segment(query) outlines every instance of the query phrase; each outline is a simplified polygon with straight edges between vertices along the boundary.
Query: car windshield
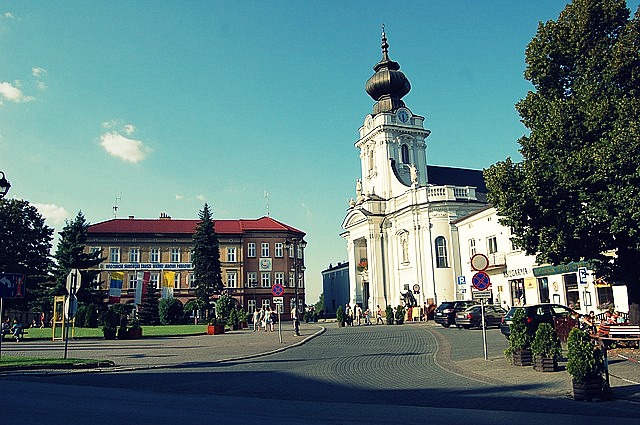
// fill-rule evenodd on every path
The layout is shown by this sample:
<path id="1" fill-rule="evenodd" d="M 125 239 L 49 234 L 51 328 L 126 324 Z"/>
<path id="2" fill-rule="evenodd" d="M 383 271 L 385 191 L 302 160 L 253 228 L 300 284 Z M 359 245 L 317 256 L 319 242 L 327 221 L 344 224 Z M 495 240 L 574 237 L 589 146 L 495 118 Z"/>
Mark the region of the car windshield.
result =
<path id="1" fill-rule="evenodd" d="M 455 307 L 455 303 L 453 302 L 444 302 L 437 308 L 438 310 L 451 309 Z"/>

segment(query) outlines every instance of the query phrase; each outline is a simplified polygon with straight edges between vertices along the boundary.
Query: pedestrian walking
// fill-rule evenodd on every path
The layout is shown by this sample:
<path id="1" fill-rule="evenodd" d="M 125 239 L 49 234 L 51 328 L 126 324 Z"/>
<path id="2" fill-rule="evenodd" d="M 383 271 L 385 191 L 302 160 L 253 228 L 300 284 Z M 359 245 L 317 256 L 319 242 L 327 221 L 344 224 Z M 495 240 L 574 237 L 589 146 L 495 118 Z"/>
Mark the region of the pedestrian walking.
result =
<path id="1" fill-rule="evenodd" d="M 376 317 L 376 324 L 384 324 L 384 322 L 382 316 L 382 310 L 380 306 L 378 305 L 377 304 Z"/>
<path id="2" fill-rule="evenodd" d="M 354 315 L 357 327 L 361 325 L 362 309 L 359 304 L 356 304 L 355 309 Z"/>
<path id="3" fill-rule="evenodd" d="M 260 310 L 256 308 L 253 314 L 253 332 L 255 332 L 260 329 Z"/>

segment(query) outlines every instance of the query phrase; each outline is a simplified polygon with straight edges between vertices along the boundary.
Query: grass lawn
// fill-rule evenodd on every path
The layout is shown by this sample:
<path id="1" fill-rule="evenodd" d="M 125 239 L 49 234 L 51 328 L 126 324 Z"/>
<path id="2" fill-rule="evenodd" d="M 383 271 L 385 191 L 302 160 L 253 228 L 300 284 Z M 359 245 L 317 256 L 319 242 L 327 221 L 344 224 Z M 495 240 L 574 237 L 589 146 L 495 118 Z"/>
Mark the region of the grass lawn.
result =
<path id="1" fill-rule="evenodd" d="M 46 358 L 19 356 L 7 356 L 3 355 L 0 358 L 0 372 L 4 369 L 29 368 L 30 367 L 64 366 L 73 365 L 77 366 L 88 365 L 90 366 L 99 364 L 97 360 L 89 359 L 72 359 Z M 143 336 L 152 336 L 157 337 L 202 334 L 207 332 L 207 325 L 194 325 L 189 325 L 143 326 Z M 51 328 L 29 328 L 25 336 L 24 341 L 26 342 L 33 339 L 52 339 L 53 334 Z M 74 338 L 102 338 L 103 334 L 101 328 L 74 328 Z M 99 363 L 103 365 L 110 363 L 103 360 Z M 61 331 L 58 327 L 58 336 Z"/>
<path id="2" fill-rule="evenodd" d="M 207 329 L 207 325 L 191 325 L 173 325 L 151 326 L 143 326 L 143 336 L 172 336 L 189 335 L 206 333 Z M 25 337 L 25 341 L 32 339 L 51 339 L 53 335 L 51 328 L 29 328 Z M 73 338 L 102 338 L 103 334 L 101 328 L 75 328 Z M 59 327 L 57 332 L 60 332 Z M 70 333 L 71 336 L 71 328 Z"/>

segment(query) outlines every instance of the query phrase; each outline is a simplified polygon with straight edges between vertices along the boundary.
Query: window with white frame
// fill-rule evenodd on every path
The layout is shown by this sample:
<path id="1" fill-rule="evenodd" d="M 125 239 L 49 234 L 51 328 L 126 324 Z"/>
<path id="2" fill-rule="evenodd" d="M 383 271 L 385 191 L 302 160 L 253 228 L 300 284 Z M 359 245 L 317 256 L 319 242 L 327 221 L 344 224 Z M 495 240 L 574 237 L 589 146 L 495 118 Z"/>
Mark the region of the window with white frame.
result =
<path id="1" fill-rule="evenodd" d="M 477 252 L 476 251 L 476 243 L 475 239 L 470 239 L 468 240 L 469 252 L 469 258 L 473 257 Z"/>
<path id="2" fill-rule="evenodd" d="M 269 243 L 261 243 L 261 257 L 263 258 L 267 258 L 270 256 L 269 249 Z"/>
<path id="3" fill-rule="evenodd" d="M 255 311 L 256 301 L 253 299 L 249 299 L 248 302 L 248 312 L 249 314 L 253 314 Z"/>
<path id="4" fill-rule="evenodd" d="M 133 263 L 137 263 L 140 262 L 140 249 L 138 248 L 133 248 L 133 247 L 129 249 L 129 262 Z"/>
<path id="5" fill-rule="evenodd" d="M 283 243 L 275 243 L 274 247 L 275 253 L 275 257 L 281 258 L 282 256 L 283 258 Z"/>
<path id="6" fill-rule="evenodd" d="M 228 271 L 227 274 L 227 282 L 226 287 L 229 288 L 236 288 L 237 286 L 237 273 L 234 271 Z"/>
<path id="7" fill-rule="evenodd" d="M 274 283 L 284 285 L 284 272 L 275 272 L 274 275 Z"/>
<path id="8" fill-rule="evenodd" d="M 254 287 L 255 284 L 257 286 L 258 281 L 257 278 L 257 272 L 249 272 L 248 271 L 247 276 L 248 287 Z"/>
<path id="9" fill-rule="evenodd" d="M 294 273 L 292 272 L 290 273 L 289 274 L 289 287 L 294 287 Z"/>
<path id="10" fill-rule="evenodd" d="M 487 238 L 487 242 L 488 254 L 492 254 L 497 252 L 497 241 L 496 236 L 492 236 Z"/>
<path id="11" fill-rule="evenodd" d="M 263 299 L 261 305 L 262 303 L 262 308 L 266 309 L 270 309 L 271 304 L 269 299 Z"/>
<path id="12" fill-rule="evenodd" d="M 174 289 L 178 289 L 180 286 L 180 272 L 175 272 L 174 276 L 174 280 L 173 285 Z"/>
<path id="13" fill-rule="evenodd" d="M 303 250 L 302 246 L 298 245 L 297 248 L 297 257 L 298 259 L 302 259 L 303 257 Z"/>
<path id="14" fill-rule="evenodd" d="M 150 277 L 150 283 L 154 288 L 159 289 L 160 289 L 160 283 L 159 274 L 157 273 L 152 273 Z"/>
<path id="15" fill-rule="evenodd" d="M 303 274 L 300 274 L 298 277 L 298 287 L 301 288 L 304 286 L 303 283 Z"/>
<path id="16" fill-rule="evenodd" d="M 128 288 L 131 289 L 136 289 L 137 285 L 137 276 L 136 272 L 131 272 L 133 273 L 129 273 L 129 284 Z"/>
<path id="17" fill-rule="evenodd" d="M 170 262 L 175 263 L 181 262 L 180 261 L 180 248 L 172 248 L 170 254 Z"/>
<path id="18" fill-rule="evenodd" d="M 234 247 L 228 247 L 227 250 L 227 261 L 230 262 L 236 262 L 236 248 Z"/>
<path id="19" fill-rule="evenodd" d="M 110 250 L 110 256 L 109 256 L 111 264 L 112 263 L 119 263 L 120 261 L 120 248 L 118 247 L 111 247 Z"/>
<path id="20" fill-rule="evenodd" d="M 247 246 L 247 256 L 251 258 L 257 257 L 256 256 L 256 244 L 252 242 L 249 242 Z"/>
<path id="21" fill-rule="evenodd" d="M 292 244 L 288 246 L 289 256 L 289 258 L 293 258 L 294 257 L 293 252 L 294 254 L 294 249 L 293 244 Z"/>
<path id="22" fill-rule="evenodd" d="M 271 287 L 271 276 L 269 272 L 262 272 L 261 275 L 261 285 L 263 288 L 267 288 Z"/>
<path id="23" fill-rule="evenodd" d="M 194 273 L 190 273 L 188 277 L 189 281 L 189 287 L 191 288 L 195 288 L 195 275 Z"/>
<path id="24" fill-rule="evenodd" d="M 151 248 L 150 253 L 150 257 L 149 261 L 152 263 L 159 263 L 160 261 L 160 249 L 158 248 Z"/>
<path id="25" fill-rule="evenodd" d="M 436 257 L 436 267 L 441 268 L 449 268 L 448 261 L 448 256 L 446 240 L 443 236 L 440 236 L 435 239 Z"/>

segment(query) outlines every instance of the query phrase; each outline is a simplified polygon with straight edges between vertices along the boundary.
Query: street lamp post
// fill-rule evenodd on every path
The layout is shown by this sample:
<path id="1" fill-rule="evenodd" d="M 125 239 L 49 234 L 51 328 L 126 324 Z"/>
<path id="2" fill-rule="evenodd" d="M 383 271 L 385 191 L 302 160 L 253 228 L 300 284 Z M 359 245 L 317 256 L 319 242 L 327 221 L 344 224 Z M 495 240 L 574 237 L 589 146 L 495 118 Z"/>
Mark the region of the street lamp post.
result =
<path id="1" fill-rule="evenodd" d="M 5 176 L 4 172 L 0 171 L 0 176 L 1 174 L 0 181 L 0 199 L 4 198 L 4 197 L 8 192 L 11 186 L 10 182 L 5 178 Z"/>

